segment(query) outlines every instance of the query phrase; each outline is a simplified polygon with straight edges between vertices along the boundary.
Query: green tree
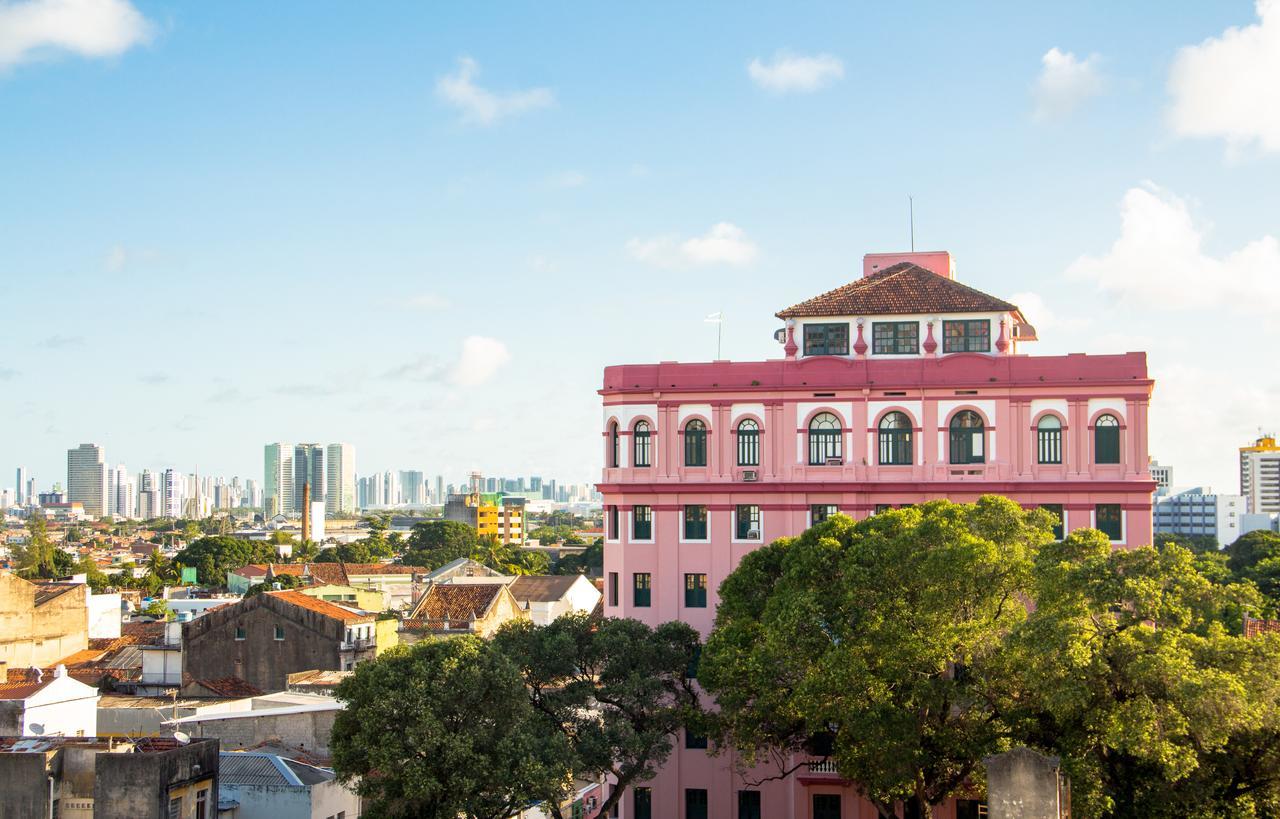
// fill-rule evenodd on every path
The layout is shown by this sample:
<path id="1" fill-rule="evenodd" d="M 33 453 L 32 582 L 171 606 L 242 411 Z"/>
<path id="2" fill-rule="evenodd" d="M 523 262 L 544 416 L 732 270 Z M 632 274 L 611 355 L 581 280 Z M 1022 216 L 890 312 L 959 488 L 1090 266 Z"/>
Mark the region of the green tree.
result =
<path id="1" fill-rule="evenodd" d="M 333 760 L 337 774 L 367 800 L 363 816 L 386 819 L 504 819 L 532 802 L 560 796 L 570 784 L 570 751 L 562 736 L 547 733 L 544 722 L 531 706 L 516 666 L 482 639 L 467 636 L 393 648 L 372 662 L 362 663 L 340 684 L 336 695 L 348 705 L 337 716 L 333 732 Z"/>
<path id="2" fill-rule="evenodd" d="M 197 539 L 176 555 L 173 562 L 179 567 L 196 567 L 200 583 L 220 586 L 225 585 L 227 571 L 252 563 L 274 562 L 276 558 L 273 546 L 261 541 L 249 541 L 227 536 L 205 536 Z"/>
<path id="3" fill-rule="evenodd" d="M 1252 581 L 1259 588 L 1266 600 L 1266 612 L 1274 614 L 1280 606 L 1280 534 L 1258 529 L 1244 534 L 1226 548 L 1227 566 L 1235 579 Z"/>
<path id="4" fill-rule="evenodd" d="M 140 615 L 152 617 L 156 619 L 165 620 L 169 618 L 169 611 L 164 600 L 156 598 L 150 601 L 150 603 L 139 611 Z"/>
<path id="5" fill-rule="evenodd" d="M 1106 536 L 1092 530 L 1077 530 L 1061 543 L 1045 546 L 1037 558 L 1034 587 L 1035 611 L 1012 633 L 1006 659 L 1014 684 L 1000 697 L 1004 719 L 1022 742 L 1059 754 L 1072 781 L 1073 804 L 1082 815 L 1110 817 L 1195 817 L 1276 815 L 1280 804 L 1280 635 L 1248 640 L 1238 634 L 1242 612 L 1258 604 L 1257 591 L 1246 584 L 1217 585 L 1199 573 L 1192 553 L 1174 544 L 1158 549 L 1113 550 Z"/>
<path id="6" fill-rule="evenodd" d="M 73 573 L 83 573 L 86 577 L 86 582 L 94 593 L 103 593 L 108 587 L 112 585 L 111 580 L 98 566 L 95 560 L 91 557 L 86 555 L 79 560 L 73 568 Z"/>
<path id="7" fill-rule="evenodd" d="M 284 574 L 275 576 L 272 580 L 251 585 L 243 596 L 246 598 L 267 592 L 276 590 L 274 585 L 279 584 L 281 590 L 294 589 L 307 585 L 307 581 L 299 575 Z"/>
<path id="8" fill-rule="evenodd" d="M 435 569 L 459 558 L 470 557 L 476 552 L 477 538 L 475 530 L 466 524 L 455 521 L 433 520 L 415 524 L 409 535 L 406 550 L 400 561 L 406 565 L 415 565 Z"/>
<path id="9" fill-rule="evenodd" d="M 693 676 L 700 645 L 697 632 L 683 622 L 669 622 L 654 629 L 636 620 L 607 618 L 599 622 L 582 613 L 565 615 L 543 628 L 522 619 L 508 623 L 494 636 L 494 646 L 521 669 L 530 704 L 542 718 L 544 736 L 563 739 L 572 750 L 572 768 L 577 778 L 593 779 L 612 774 L 617 784 L 597 810 L 599 816 L 608 816 L 626 789 L 652 778 L 669 756 L 675 736 L 688 725 L 696 732 L 705 731 Z M 555 817 L 561 817 L 557 799 L 547 805 Z"/>
<path id="10" fill-rule="evenodd" d="M 168 558 L 157 548 L 152 550 L 146 561 L 146 565 L 148 573 L 163 583 L 177 582 L 180 577 L 180 570 L 171 559 Z"/>
<path id="11" fill-rule="evenodd" d="M 394 554 L 394 549 L 388 536 L 391 522 L 391 514 L 384 512 L 367 516 L 363 518 L 369 529 L 369 535 L 363 539 L 363 543 L 369 555 L 376 559 L 388 558 Z"/>
<path id="12" fill-rule="evenodd" d="M 1026 511 L 1007 499 L 989 496 L 967 506 L 938 500 L 913 508 L 886 512 L 858 522 L 840 514 L 794 538 L 781 540 L 747 555 L 721 587 L 715 627 L 703 655 L 701 681 L 720 703 L 719 733 L 752 764 L 780 754 L 798 767 L 806 755 L 829 756 L 842 776 L 856 783 L 884 818 L 895 816 L 895 803 L 904 802 L 909 815 L 925 815 L 980 774 L 982 757 L 1003 747 L 1001 727 L 987 692 L 1000 672 L 1003 637 L 1027 616 L 1021 597 L 1028 587 L 1035 549 L 1052 539 L 1050 515 L 1042 510 Z"/>
<path id="13" fill-rule="evenodd" d="M 562 554 L 555 566 L 555 573 L 560 575 L 581 574 L 599 575 L 603 571 L 604 553 L 603 539 L 598 539 L 579 554 Z"/>
<path id="14" fill-rule="evenodd" d="M 13 555 L 18 574 L 24 577 L 46 579 L 66 576 L 74 566 L 75 560 L 70 554 L 53 543 L 49 536 L 45 517 L 40 514 L 33 514 L 27 520 L 27 542 L 13 549 Z"/>

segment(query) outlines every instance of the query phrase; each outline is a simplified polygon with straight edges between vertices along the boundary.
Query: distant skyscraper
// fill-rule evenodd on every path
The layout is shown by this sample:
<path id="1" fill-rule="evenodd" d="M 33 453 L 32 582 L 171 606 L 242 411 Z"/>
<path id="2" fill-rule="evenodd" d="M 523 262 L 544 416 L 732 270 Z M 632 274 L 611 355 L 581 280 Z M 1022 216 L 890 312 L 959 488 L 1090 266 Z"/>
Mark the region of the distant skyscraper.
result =
<path id="1" fill-rule="evenodd" d="M 293 471 L 294 475 L 293 492 L 293 511 L 301 516 L 303 509 L 303 488 L 309 483 L 312 502 L 321 502 L 325 500 L 325 486 L 326 478 L 324 460 L 324 449 L 319 443 L 295 444 L 293 458 Z"/>
<path id="2" fill-rule="evenodd" d="M 1280 512 L 1280 449 L 1274 435 L 1265 435 L 1258 438 L 1254 445 L 1239 448 L 1241 494 L 1245 496 L 1248 513 L 1259 514 Z"/>
<path id="3" fill-rule="evenodd" d="M 170 468 L 165 470 L 161 477 L 160 498 L 160 516 L 174 518 L 182 517 L 183 507 L 185 476 L 174 469 Z"/>
<path id="4" fill-rule="evenodd" d="M 437 475 L 435 479 L 435 493 L 433 499 L 433 503 L 442 504 L 446 501 L 445 494 L 445 486 L 443 476 Z"/>
<path id="5" fill-rule="evenodd" d="M 107 514 L 107 471 L 102 448 L 95 444 L 87 443 L 67 452 L 67 471 L 68 481 L 67 502 L 81 502 L 87 516 L 94 518 L 102 517 Z"/>
<path id="6" fill-rule="evenodd" d="M 121 464 L 109 470 L 108 475 L 108 514 L 119 517 L 132 517 L 135 513 L 135 484 L 129 476 L 125 465 Z"/>
<path id="7" fill-rule="evenodd" d="M 294 468 L 293 464 L 294 446 L 288 443 L 269 443 L 264 446 L 264 466 L 263 503 L 265 517 L 269 518 L 279 514 L 291 513 L 294 505 L 293 494 Z"/>
<path id="8" fill-rule="evenodd" d="M 15 504 L 21 507 L 26 501 L 26 496 L 25 494 L 27 478 L 25 467 L 19 466 L 16 471 Z"/>
<path id="9" fill-rule="evenodd" d="M 418 471 L 400 471 L 399 476 L 403 503 L 412 506 L 426 505 L 426 486 L 423 472 Z"/>
<path id="10" fill-rule="evenodd" d="M 354 513 L 357 508 L 355 466 L 355 449 L 353 445 L 344 443 L 334 443 L 328 445 L 326 452 L 326 484 L 324 497 L 326 513 L 330 515 Z"/>
<path id="11" fill-rule="evenodd" d="M 1155 459 L 1151 459 L 1149 463 L 1149 471 L 1153 480 L 1155 480 L 1157 485 L 1157 494 L 1162 495 L 1166 494 L 1170 491 L 1172 484 L 1172 467 L 1161 465 Z"/>
<path id="12" fill-rule="evenodd" d="M 395 472 L 388 470 L 382 473 L 382 504 L 389 506 L 396 506 L 402 504 L 402 500 L 399 481 L 399 475 Z"/>

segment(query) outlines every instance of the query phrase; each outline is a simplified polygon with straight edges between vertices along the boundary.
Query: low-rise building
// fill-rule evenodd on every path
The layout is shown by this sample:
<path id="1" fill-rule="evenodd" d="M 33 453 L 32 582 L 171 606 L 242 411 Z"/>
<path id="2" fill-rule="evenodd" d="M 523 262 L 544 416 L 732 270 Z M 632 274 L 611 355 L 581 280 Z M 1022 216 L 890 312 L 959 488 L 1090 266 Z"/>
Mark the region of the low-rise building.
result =
<path id="1" fill-rule="evenodd" d="M 7 672 L 8 668 L 47 667 L 74 653 L 88 648 L 88 586 L 77 583 L 31 583 L 7 571 L 0 571 L 0 672 Z"/>
<path id="2" fill-rule="evenodd" d="M 602 594 L 592 581 L 583 574 L 570 575 L 522 576 L 514 579 L 509 588 L 517 602 L 535 624 L 545 626 L 561 615 L 577 612 L 582 613 L 591 613 L 600 601 Z"/>
<path id="3" fill-rule="evenodd" d="M 1154 528 L 1155 533 L 1191 536 L 1207 536 L 1215 538 L 1220 547 L 1234 542 L 1241 534 L 1241 518 L 1245 512 L 1245 498 L 1240 495 L 1215 494 L 1209 487 L 1195 487 L 1155 497 Z"/>
<path id="4" fill-rule="evenodd" d="M 528 617 L 504 582 L 477 583 L 438 583 L 431 586 L 402 623 L 402 636 L 407 643 L 415 642 L 422 636 L 446 636 L 462 634 L 475 634 L 482 637 L 489 637 L 508 621 Z"/>
<path id="5" fill-rule="evenodd" d="M 50 675 L 37 670 L 35 681 L 0 684 L 0 736 L 52 737 L 57 736 L 80 737 L 97 735 L 97 712 L 100 696 L 97 688 L 83 683 L 69 676 L 65 665 L 58 665 Z"/>
<path id="6" fill-rule="evenodd" d="M 189 713 L 163 722 L 165 731 L 181 731 L 192 737 L 219 739 L 223 750 L 256 750 L 268 745 L 285 749 L 287 755 L 311 763 L 320 763 L 329 760 L 333 725 L 339 712 L 345 708 L 345 703 L 330 696 L 289 692 L 276 693 L 215 702 L 205 706 L 195 706 Z"/>
<path id="7" fill-rule="evenodd" d="M 0 737 L 0 807 L 6 817 L 63 817 L 81 819 L 208 819 L 216 808 L 219 766 L 219 749 L 217 740 L 195 740 L 185 743 L 173 738 L 147 738 L 127 741 L 108 738 L 40 737 L 34 738 Z"/>
<path id="8" fill-rule="evenodd" d="M 219 776 L 219 801 L 223 803 L 236 802 L 235 819 L 332 819 L 339 816 L 354 819 L 360 815 L 360 798 L 342 785 L 332 770 L 309 765 L 294 759 L 270 753 L 237 751 L 221 753 Z"/>
<path id="9" fill-rule="evenodd" d="M 213 611 L 183 626 L 183 675 L 195 681 L 234 678 L 267 692 L 284 690 L 289 673 L 314 669 L 347 670 L 396 644 L 396 621 L 378 619 L 376 614 L 313 598 L 294 589 L 255 595 Z"/>

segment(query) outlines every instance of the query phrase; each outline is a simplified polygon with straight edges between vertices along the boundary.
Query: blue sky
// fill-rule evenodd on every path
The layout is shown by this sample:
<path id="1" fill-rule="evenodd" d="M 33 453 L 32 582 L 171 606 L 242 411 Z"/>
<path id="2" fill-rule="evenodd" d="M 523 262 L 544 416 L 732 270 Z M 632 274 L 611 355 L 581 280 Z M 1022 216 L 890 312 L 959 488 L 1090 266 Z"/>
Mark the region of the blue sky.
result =
<path id="1" fill-rule="evenodd" d="M 157 3 L 135 0 L 0 0 L 0 293 L 4 307 L 0 377 L 0 469 L 25 463 L 43 486 L 63 478 L 66 447 L 90 440 L 105 444 L 110 462 L 261 477 L 261 445 L 268 440 L 346 440 L 357 446 L 359 471 L 415 468 L 456 477 L 470 470 L 591 480 L 598 474 L 599 374 L 607 363 L 711 359 L 716 335 L 703 316 L 723 309 L 725 358 L 777 357 L 774 311 L 857 277 L 862 253 L 906 249 L 908 195 L 915 196 L 917 247 L 952 251 L 962 281 L 1018 302 L 1040 330 L 1039 353 L 1148 350 L 1158 383 L 1150 451 L 1176 468 L 1175 480 L 1235 491 L 1235 450 L 1262 427 L 1276 429 L 1280 379 L 1275 362 L 1280 302 L 1280 8 L 1274 3 L 992 4 L 976 10 L 951 4 L 683 4 Z"/>

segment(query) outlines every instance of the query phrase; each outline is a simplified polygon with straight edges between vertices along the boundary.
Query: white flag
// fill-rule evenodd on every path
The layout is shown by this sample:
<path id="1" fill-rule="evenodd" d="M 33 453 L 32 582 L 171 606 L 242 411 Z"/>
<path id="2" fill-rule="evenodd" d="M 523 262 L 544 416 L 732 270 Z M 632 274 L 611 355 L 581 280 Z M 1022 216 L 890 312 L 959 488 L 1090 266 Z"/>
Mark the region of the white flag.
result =
<path id="1" fill-rule="evenodd" d="M 709 323 L 720 323 L 722 320 L 722 312 L 717 312 L 707 316 L 704 320 L 704 322 Z"/>

